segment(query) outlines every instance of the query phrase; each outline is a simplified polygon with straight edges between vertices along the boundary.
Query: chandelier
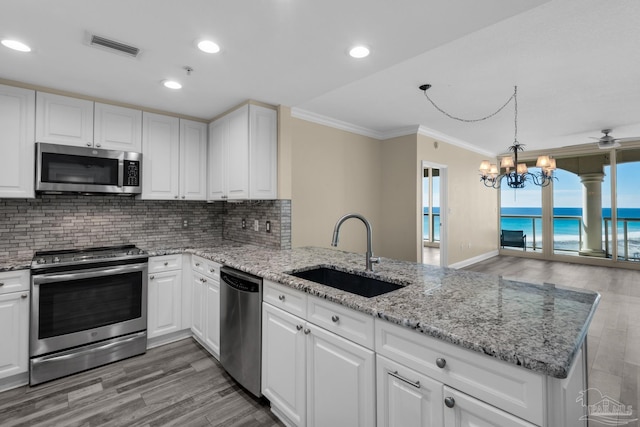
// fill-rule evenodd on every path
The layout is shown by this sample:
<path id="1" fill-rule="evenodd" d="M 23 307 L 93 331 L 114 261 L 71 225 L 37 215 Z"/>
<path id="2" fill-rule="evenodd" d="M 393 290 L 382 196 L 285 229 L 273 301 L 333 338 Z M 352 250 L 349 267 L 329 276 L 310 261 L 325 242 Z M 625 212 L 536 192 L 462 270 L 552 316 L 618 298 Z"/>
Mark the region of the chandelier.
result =
<path id="1" fill-rule="evenodd" d="M 524 145 L 519 143 L 517 137 L 518 127 L 517 118 L 518 120 L 517 86 L 514 87 L 514 91 L 510 98 L 499 108 L 494 112 L 486 116 L 475 119 L 465 119 L 454 116 L 441 109 L 428 97 L 427 90 L 432 86 L 428 84 L 424 84 L 418 88 L 423 91 L 425 96 L 437 110 L 452 119 L 464 122 L 477 122 L 486 120 L 496 115 L 501 111 L 513 100 L 514 104 L 514 142 L 507 150 L 513 154 L 501 157 L 500 162 L 500 167 L 496 164 L 491 163 L 487 159 L 482 161 L 479 169 L 481 180 L 485 186 L 500 189 L 504 177 L 508 186 L 515 189 L 524 187 L 526 182 L 531 182 L 536 185 L 543 187 L 548 186 L 553 179 L 553 172 L 556 168 L 556 160 L 547 155 L 542 155 L 537 158 L 536 167 L 540 168 L 541 172 L 535 173 L 529 172 L 526 163 L 518 163 L 518 153 L 524 150 Z M 505 172 L 501 172 L 503 168 Z"/>

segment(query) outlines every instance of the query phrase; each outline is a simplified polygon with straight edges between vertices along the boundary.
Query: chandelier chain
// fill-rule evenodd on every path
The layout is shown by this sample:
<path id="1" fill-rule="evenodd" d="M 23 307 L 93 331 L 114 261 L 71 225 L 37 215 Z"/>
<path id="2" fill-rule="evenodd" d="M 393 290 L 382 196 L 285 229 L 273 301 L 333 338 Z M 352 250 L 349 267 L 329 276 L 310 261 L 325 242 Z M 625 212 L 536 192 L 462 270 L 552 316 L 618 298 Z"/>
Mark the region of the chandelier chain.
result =
<path id="1" fill-rule="evenodd" d="M 505 103 L 494 112 L 486 116 L 474 119 L 467 119 L 458 117 L 451 114 L 445 111 L 437 105 L 435 103 L 429 96 L 426 89 L 424 91 L 425 96 L 434 107 L 440 112 L 446 116 L 450 118 L 458 121 L 470 123 L 483 121 L 488 119 L 494 116 L 500 112 L 513 100 L 515 101 L 516 115 L 516 134 L 517 132 L 517 100 L 516 96 L 517 92 L 517 86 L 515 86 L 514 92 Z"/>

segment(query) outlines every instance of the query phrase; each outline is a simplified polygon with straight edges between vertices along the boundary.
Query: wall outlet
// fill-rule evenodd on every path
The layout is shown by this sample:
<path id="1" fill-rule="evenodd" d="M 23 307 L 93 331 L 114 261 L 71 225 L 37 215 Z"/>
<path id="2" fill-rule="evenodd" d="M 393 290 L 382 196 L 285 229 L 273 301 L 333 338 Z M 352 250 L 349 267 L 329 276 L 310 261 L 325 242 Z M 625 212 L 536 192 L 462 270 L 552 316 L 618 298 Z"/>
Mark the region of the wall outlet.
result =
<path id="1" fill-rule="evenodd" d="M 246 221 L 247 220 L 243 219 L 241 221 L 241 227 L 242 229 L 246 229 Z"/>
<path id="2" fill-rule="evenodd" d="M 188 219 L 184 218 L 182 220 L 182 228 L 185 229 L 189 227 L 189 223 Z"/>
<path id="3" fill-rule="evenodd" d="M 270 221 L 266 221 L 266 232 L 269 233 L 271 232 L 271 225 Z"/>
<path id="4" fill-rule="evenodd" d="M 254 220 L 254 231 L 259 231 L 259 222 L 258 220 Z"/>

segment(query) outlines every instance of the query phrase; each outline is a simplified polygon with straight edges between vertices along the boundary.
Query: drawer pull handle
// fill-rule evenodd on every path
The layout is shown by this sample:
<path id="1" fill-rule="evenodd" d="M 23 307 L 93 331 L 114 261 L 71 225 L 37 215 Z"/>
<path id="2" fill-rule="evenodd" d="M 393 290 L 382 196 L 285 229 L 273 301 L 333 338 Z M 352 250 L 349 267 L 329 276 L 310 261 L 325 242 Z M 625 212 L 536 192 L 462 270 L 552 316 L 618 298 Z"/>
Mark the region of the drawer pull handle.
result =
<path id="1" fill-rule="evenodd" d="M 198 267 L 200 266 L 200 263 L 195 263 L 195 266 Z"/>
<path id="2" fill-rule="evenodd" d="M 455 405 L 455 399 L 452 397 L 446 397 L 444 400 L 445 405 L 449 408 L 453 408 Z"/>
<path id="3" fill-rule="evenodd" d="M 164 266 L 168 266 L 168 262 L 164 262 Z"/>
<path id="4" fill-rule="evenodd" d="M 305 335 L 311 334 L 309 333 L 311 332 L 310 329 L 306 328 L 305 328 L 304 331 L 303 331 Z"/>
<path id="5" fill-rule="evenodd" d="M 443 358 L 437 358 L 436 361 L 436 365 L 440 368 L 444 368 L 446 365 L 446 360 Z"/>
<path id="6" fill-rule="evenodd" d="M 284 302 L 285 300 L 285 295 L 279 295 L 279 297 L 278 297 L 280 301 Z"/>
<path id="7" fill-rule="evenodd" d="M 209 271 L 210 273 L 214 273 L 215 271 L 214 267 L 213 269 L 212 267 Z"/>
<path id="8" fill-rule="evenodd" d="M 333 315 L 331 318 L 331 320 L 335 323 L 339 322 L 339 317 L 337 315 Z"/>
<path id="9" fill-rule="evenodd" d="M 389 376 L 390 375 L 414 387 L 419 389 L 421 387 L 419 381 L 412 381 L 398 374 L 398 370 L 393 372 L 389 372 Z"/>
<path id="10" fill-rule="evenodd" d="M 23 299 L 25 299 L 29 296 L 26 294 L 22 294 L 21 297 Z"/>
<path id="11" fill-rule="evenodd" d="M 148 278 L 151 280 L 152 280 L 156 277 L 153 275 L 152 275 Z"/>
<path id="12" fill-rule="evenodd" d="M 303 329 L 303 326 L 301 325 L 296 325 L 296 329 L 299 331 Z"/>

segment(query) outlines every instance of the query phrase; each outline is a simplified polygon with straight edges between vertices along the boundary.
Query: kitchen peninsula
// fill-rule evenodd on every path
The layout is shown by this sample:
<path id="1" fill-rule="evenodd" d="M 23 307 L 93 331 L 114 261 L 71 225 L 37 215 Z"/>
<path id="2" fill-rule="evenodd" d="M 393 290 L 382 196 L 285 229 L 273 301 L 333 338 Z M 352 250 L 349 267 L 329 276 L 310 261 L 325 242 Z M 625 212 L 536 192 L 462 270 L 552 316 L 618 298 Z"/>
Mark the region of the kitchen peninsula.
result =
<path id="1" fill-rule="evenodd" d="M 335 335 L 343 344 L 358 348 L 369 360 L 355 377 L 345 377 L 345 390 L 366 386 L 361 403 L 366 413 L 362 419 L 385 425 L 397 410 L 395 399 L 402 399 L 407 406 L 402 416 L 430 416 L 438 424 L 447 425 L 461 413 L 488 417 L 497 425 L 583 425 L 579 419 L 585 407 L 576 402 L 579 392 L 586 389 L 586 332 L 599 301 L 598 293 L 560 288 L 550 284 L 529 284 L 488 275 L 383 258 L 374 273 L 364 272 L 364 255 L 335 250 L 309 247 L 279 250 L 221 240 L 207 247 L 166 249 L 146 246 L 151 257 L 174 255 L 208 260 L 264 278 L 263 311 L 263 392 L 271 402 L 273 410 L 285 423 L 304 426 L 305 414 L 324 402 L 308 395 L 309 402 L 292 412 L 285 392 L 278 394 L 278 383 L 270 393 L 269 370 L 278 368 L 271 361 L 291 361 L 290 350 L 279 341 L 276 350 L 286 353 L 269 355 L 275 349 L 266 342 L 272 337 L 272 320 L 292 320 L 290 336 L 297 340 L 318 340 L 328 334 Z M 288 273 L 325 265 L 335 269 L 378 278 L 401 285 L 400 289 L 372 298 L 363 297 L 292 276 Z M 28 268 L 23 260 L 3 260 L 3 271 Z M 303 342 L 304 354 L 314 354 L 314 344 Z M 293 382 L 297 365 L 287 364 Z M 427 414 L 419 414 L 426 400 L 430 406 Z M 306 365 L 322 362 L 317 358 L 306 359 Z M 409 392 L 423 395 L 417 404 Z M 338 406 L 332 416 L 342 417 Z M 313 378 L 305 378 L 313 391 Z M 332 319 L 322 323 L 323 315 Z M 357 378 L 353 386 L 348 378 Z"/>

